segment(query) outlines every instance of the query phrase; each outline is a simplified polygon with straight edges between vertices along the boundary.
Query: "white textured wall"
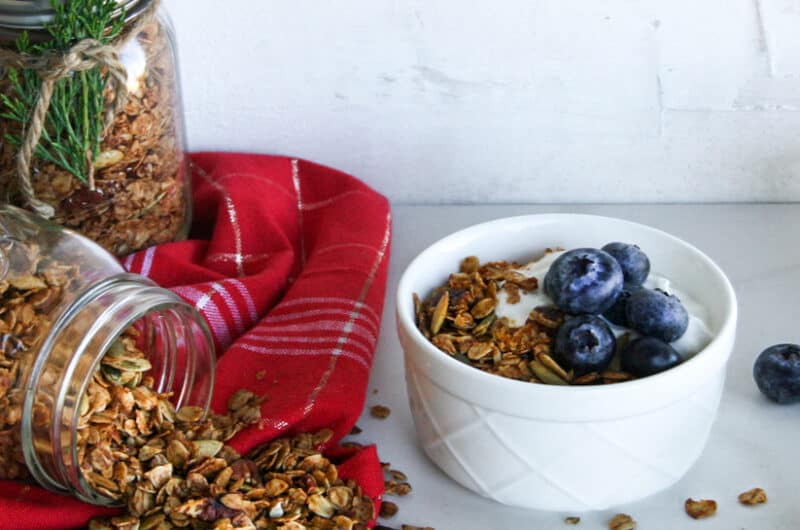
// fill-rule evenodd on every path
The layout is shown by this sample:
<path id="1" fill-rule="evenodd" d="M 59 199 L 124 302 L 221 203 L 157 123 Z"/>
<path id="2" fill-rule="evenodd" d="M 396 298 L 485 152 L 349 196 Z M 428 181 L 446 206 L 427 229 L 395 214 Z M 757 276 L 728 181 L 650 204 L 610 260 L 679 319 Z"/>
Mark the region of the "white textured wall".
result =
<path id="1" fill-rule="evenodd" d="M 398 202 L 693 201 L 800 200 L 800 0 L 393 0 L 165 0 L 178 32 L 190 142 L 192 149 L 246 150 L 299 155 L 355 174 Z"/>

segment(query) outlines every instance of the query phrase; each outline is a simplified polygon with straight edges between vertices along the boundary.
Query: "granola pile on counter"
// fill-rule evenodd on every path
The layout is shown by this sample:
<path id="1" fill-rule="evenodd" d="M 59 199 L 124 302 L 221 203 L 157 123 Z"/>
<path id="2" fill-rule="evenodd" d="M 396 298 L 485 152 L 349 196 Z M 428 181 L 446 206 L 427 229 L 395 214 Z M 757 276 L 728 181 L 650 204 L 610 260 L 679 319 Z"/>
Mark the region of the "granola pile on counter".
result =
<path id="1" fill-rule="evenodd" d="M 127 513 L 123 516 L 92 520 L 89 530 L 136 529 L 144 530 L 180 528 L 298 530 L 365 530 L 367 522 L 374 518 L 374 505 L 355 483 L 339 478 L 337 468 L 315 448 L 329 440 L 333 432 L 325 430 L 315 434 L 302 434 L 292 438 L 282 438 L 256 448 L 243 458 L 230 447 L 208 439 L 188 442 L 182 435 L 174 436 L 164 449 L 148 445 L 144 457 L 151 461 L 141 481 L 127 486 Z M 213 429 L 213 420 L 202 425 L 199 430 Z"/>

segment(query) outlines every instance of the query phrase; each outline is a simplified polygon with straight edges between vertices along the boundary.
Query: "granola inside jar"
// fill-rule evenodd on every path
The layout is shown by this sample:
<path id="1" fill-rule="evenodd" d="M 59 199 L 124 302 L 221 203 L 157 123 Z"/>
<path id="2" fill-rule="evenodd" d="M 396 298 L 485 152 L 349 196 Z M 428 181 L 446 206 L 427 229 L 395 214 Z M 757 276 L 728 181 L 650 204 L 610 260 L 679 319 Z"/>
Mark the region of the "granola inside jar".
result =
<path id="1" fill-rule="evenodd" d="M 141 478 L 150 468 L 137 459 L 143 451 L 154 450 L 152 438 L 170 439 L 180 422 L 197 422 L 207 414 L 213 385 L 214 348 L 210 333 L 201 315 L 175 294 L 140 276 L 125 273 L 114 257 L 89 240 L 13 206 L 0 206 L 0 479 L 33 479 L 51 490 L 68 492 L 90 503 L 114 505 L 126 498 L 125 485 Z M 239 427 L 238 419 L 218 428 L 231 437 Z"/>
<path id="2" fill-rule="evenodd" d="M 0 62 L 0 94 L 9 99 L 0 105 L 0 199 L 22 207 L 30 207 L 32 199 L 44 205 L 37 212 L 92 239 L 114 254 L 120 256 L 152 245 L 186 238 L 191 220 L 191 189 L 173 31 L 157 0 L 115 0 L 120 7 L 111 24 L 119 24 L 119 34 L 109 44 L 116 52 L 118 61 L 124 68 L 124 97 L 98 140 L 80 161 L 69 157 L 74 142 L 80 142 L 81 131 L 74 132 L 64 114 L 79 115 L 85 111 L 80 98 L 64 103 L 63 99 L 85 88 L 79 81 L 86 72 L 74 72 L 66 79 L 57 80 L 41 138 L 33 153 L 28 174 L 32 195 L 25 195 L 19 163 L 21 149 L 31 124 L 32 106 L 38 94 L 22 94 L 25 85 L 24 70 Z M 51 40 L 50 27 L 57 19 L 49 1 L 38 0 L 12 1 L 0 0 L 0 48 L 18 51 L 20 37 L 24 32 L 33 43 Z M 108 106 L 116 93 L 109 77 L 99 96 Z M 101 107 L 95 117 L 88 116 L 93 125 L 105 115 Z M 75 87 L 59 89 L 59 83 L 73 82 Z M 98 71 L 106 75 L 107 69 L 102 63 Z M 18 111 L 14 112 L 14 105 L 24 101 Z M 31 75 L 48 75 L 46 70 Z"/>

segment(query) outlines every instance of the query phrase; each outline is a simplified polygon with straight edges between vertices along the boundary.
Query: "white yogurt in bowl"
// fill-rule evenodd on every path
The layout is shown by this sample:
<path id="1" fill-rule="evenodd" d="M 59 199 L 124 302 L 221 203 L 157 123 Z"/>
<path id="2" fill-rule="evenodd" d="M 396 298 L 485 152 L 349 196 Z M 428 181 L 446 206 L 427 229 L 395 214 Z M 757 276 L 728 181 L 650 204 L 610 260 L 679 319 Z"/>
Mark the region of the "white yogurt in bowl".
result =
<path id="1" fill-rule="evenodd" d="M 529 278 L 534 277 L 538 279 L 540 285 L 536 290 L 527 292 L 520 290 L 519 294 L 520 298 L 519 302 L 511 304 L 508 300 L 508 293 L 502 289 L 498 289 L 495 313 L 498 318 L 506 318 L 510 326 L 517 327 L 524 325 L 529 315 L 534 308 L 542 306 L 553 306 L 554 302 L 544 291 L 543 285 L 545 276 L 556 259 L 566 251 L 559 250 L 545 253 L 542 257 L 514 270 Z M 645 288 L 658 289 L 676 296 L 682 303 L 689 314 L 689 324 L 685 334 L 670 344 L 685 360 L 709 345 L 713 337 L 709 327 L 709 312 L 705 307 L 686 293 L 674 287 L 668 278 L 651 273 L 644 284 Z M 636 332 L 627 328 L 615 325 L 609 322 L 609 326 L 617 337 L 629 332 L 633 338 L 637 336 Z"/>

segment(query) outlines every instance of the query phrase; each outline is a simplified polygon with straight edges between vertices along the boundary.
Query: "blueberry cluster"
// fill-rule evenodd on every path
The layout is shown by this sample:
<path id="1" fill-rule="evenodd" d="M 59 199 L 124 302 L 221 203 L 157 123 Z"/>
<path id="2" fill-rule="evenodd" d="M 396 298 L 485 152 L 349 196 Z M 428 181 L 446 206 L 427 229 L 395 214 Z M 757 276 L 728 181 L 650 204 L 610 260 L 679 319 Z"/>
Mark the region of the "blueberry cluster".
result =
<path id="1" fill-rule="evenodd" d="M 554 346 L 554 352 L 558 361 L 579 375 L 604 370 L 609 366 L 617 350 L 617 342 L 608 322 L 633 329 L 641 335 L 623 346 L 620 353 L 621 367 L 639 378 L 664 371 L 680 363 L 682 358 L 669 343 L 678 339 L 687 331 L 689 320 L 688 312 L 676 297 L 658 289 L 649 289 L 643 286 L 650 272 L 650 260 L 637 245 L 615 242 L 606 245 L 601 249 L 581 248 L 565 252 L 555 260 L 544 279 L 544 291 L 559 308 L 570 315 L 558 331 Z"/>

